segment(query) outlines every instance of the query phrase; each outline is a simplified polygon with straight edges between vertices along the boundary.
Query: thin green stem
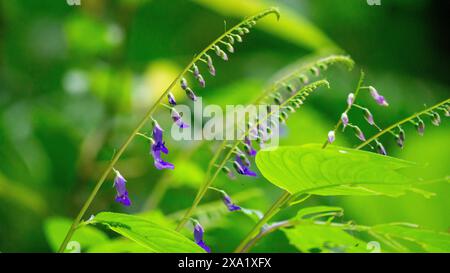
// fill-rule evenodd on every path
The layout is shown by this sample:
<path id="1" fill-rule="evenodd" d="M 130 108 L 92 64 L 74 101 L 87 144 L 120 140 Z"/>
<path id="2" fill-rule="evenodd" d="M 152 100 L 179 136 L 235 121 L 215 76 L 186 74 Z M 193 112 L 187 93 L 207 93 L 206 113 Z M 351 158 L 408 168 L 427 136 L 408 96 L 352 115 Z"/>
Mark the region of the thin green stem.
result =
<path id="1" fill-rule="evenodd" d="M 282 206 L 290 199 L 291 195 L 289 192 L 285 191 L 282 194 L 272 205 L 266 212 L 263 217 L 252 229 L 236 249 L 234 252 L 236 253 L 240 253 L 244 251 L 244 249 L 248 248 L 246 247 L 247 245 L 251 240 L 270 219 L 279 211 L 281 206 Z"/>
<path id="2" fill-rule="evenodd" d="M 74 220 L 60 247 L 58 252 L 63 252 L 84 215 L 94 199 L 96 195 L 111 171 L 113 167 L 127 148 L 141 128 L 145 125 L 165 97 L 173 88 L 180 79 L 188 72 L 192 65 L 196 63 L 204 54 L 213 49 L 213 46 L 228 35 L 251 20 L 257 20 L 271 13 L 275 13 L 279 18 L 279 13 L 277 9 L 273 8 L 270 8 L 241 22 L 220 36 L 210 44 L 199 54 L 194 57 L 191 61 L 163 93 L 155 103 L 150 108 L 147 113 L 119 149 L 97 182 L 93 190 L 83 205 L 80 211 Z"/>
<path id="3" fill-rule="evenodd" d="M 357 146 L 356 149 L 360 149 L 369 144 L 376 139 L 395 128 L 407 122 L 411 121 L 411 120 L 437 108 L 448 103 L 450 103 L 450 98 L 448 99 L 443 101 L 435 105 L 424 110 L 414 114 L 400 121 L 393 124 L 382 130 L 368 139 L 364 142 Z"/>

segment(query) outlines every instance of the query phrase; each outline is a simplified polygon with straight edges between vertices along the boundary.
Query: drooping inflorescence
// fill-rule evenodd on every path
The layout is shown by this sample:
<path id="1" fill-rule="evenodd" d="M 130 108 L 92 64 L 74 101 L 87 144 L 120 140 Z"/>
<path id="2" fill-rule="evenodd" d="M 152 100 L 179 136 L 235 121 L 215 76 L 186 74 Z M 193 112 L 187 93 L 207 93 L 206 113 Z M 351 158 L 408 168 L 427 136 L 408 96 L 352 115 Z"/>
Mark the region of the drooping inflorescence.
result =
<path id="1" fill-rule="evenodd" d="M 355 103 L 358 95 L 359 91 L 365 89 L 369 90 L 371 96 L 379 106 L 387 106 L 389 105 L 386 99 L 372 86 L 362 86 L 364 79 L 364 73 L 361 71 L 361 77 L 356 90 L 355 93 L 349 93 L 347 100 L 347 109 L 342 113 L 339 121 L 333 130 L 329 131 L 326 144 L 324 146 L 335 141 L 335 133 L 341 124 L 343 132 L 348 126 L 353 130 L 354 134 L 362 143 L 356 148 L 361 148 L 372 143 L 371 147 L 374 147 L 377 152 L 382 155 L 387 155 L 387 151 L 381 141 L 379 140 L 382 135 L 389 133 L 394 137 L 396 143 L 400 148 L 404 147 L 406 136 L 404 128 L 403 128 L 405 124 L 412 123 L 415 127 L 419 135 L 423 137 L 425 130 L 425 125 L 424 118 L 428 117 L 431 123 L 436 126 L 438 126 L 442 123 L 441 114 L 449 116 L 450 103 L 448 99 L 436 105 L 422 111 L 392 125 L 383 130 L 376 124 L 373 115 L 369 109 L 360 105 Z M 362 115 L 369 125 L 374 127 L 379 131 L 375 135 L 367 139 L 361 129 L 356 125 L 351 123 L 348 114 L 353 108 L 357 108 L 362 111 Z"/>
<path id="2" fill-rule="evenodd" d="M 382 145 L 379 141 L 379 138 L 385 134 L 389 133 L 393 136 L 396 143 L 400 148 L 403 148 L 405 144 L 406 136 L 404 127 L 408 124 L 413 124 L 417 132 L 421 136 L 423 136 L 425 132 L 425 120 L 429 120 L 434 126 L 438 126 L 442 123 L 441 114 L 449 118 L 450 98 L 439 103 L 402 120 L 391 125 L 380 131 L 376 134 L 363 143 L 358 146 L 358 148 L 361 148 L 374 142 L 375 142 L 377 150 L 380 154 L 386 154 L 386 151 Z"/>
<path id="3" fill-rule="evenodd" d="M 324 146 L 325 148 L 328 143 L 332 143 L 336 140 L 335 136 L 336 132 L 341 124 L 343 133 L 347 128 L 351 128 L 355 137 L 359 139 L 362 142 L 366 141 L 366 137 L 364 133 L 359 126 L 355 124 L 350 121 L 349 114 L 353 109 L 357 108 L 363 116 L 367 123 L 372 126 L 379 130 L 380 130 L 375 121 L 373 116 L 371 112 L 368 108 L 355 103 L 361 90 L 369 90 L 370 95 L 375 101 L 378 105 L 383 106 L 387 106 L 389 105 L 386 99 L 372 86 L 362 86 L 364 79 L 364 74 L 361 70 L 361 76 L 357 87 L 355 92 L 349 93 L 346 100 L 347 106 L 343 113 L 341 113 L 340 119 L 334 129 L 328 132 L 327 142 Z M 376 143 L 377 151 L 381 154 L 386 155 L 386 151 L 383 145 L 376 139 Z"/>

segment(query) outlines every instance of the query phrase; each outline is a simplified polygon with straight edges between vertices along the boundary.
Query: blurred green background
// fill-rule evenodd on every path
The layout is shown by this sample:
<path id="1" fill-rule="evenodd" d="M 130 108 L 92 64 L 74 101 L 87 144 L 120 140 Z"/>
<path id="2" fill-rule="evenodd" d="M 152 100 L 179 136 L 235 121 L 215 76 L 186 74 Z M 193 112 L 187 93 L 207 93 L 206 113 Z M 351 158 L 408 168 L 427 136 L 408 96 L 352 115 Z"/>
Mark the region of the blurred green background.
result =
<path id="1" fill-rule="evenodd" d="M 64 218 L 71 219 L 85 200 L 99 175 L 118 147 L 146 110 L 194 55 L 224 31 L 224 19 L 228 27 L 267 7 L 278 6 L 281 12 L 281 21 L 271 17 L 263 19 L 230 58 L 229 63 L 217 62 L 217 78 L 207 77 L 207 88 L 201 91 L 204 103 L 229 104 L 245 104 L 255 97 L 278 71 L 306 56 L 317 56 L 332 52 L 345 52 L 354 58 L 358 66 L 351 73 L 335 67 L 326 74 L 333 88 L 316 93 L 301 112 L 290 117 L 282 144 L 303 144 L 311 142 L 322 142 L 344 108 L 346 95 L 355 88 L 361 66 L 366 71 L 368 84 L 374 85 L 390 102 L 389 109 L 379 109 L 367 96 L 362 101 L 371 107 L 379 124 L 386 126 L 417 111 L 449 97 L 449 23 L 444 2 L 424 0 L 381 0 L 381 6 L 369 6 L 366 1 L 298 0 L 265 1 L 217 0 L 81 0 L 81 6 L 69 5 L 66 1 L 42 0 L 0 1 L 0 252 L 52 252 L 58 239 L 67 227 Z M 142 139 L 136 139 L 118 164 L 118 168 L 126 175 L 133 206 L 125 209 L 112 201 L 115 194 L 112 183 L 106 183 L 89 211 L 88 215 L 107 210 L 135 213 L 158 207 L 150 215 L 169 222 L 190 205 L 211 154 L 209 145 L 204 145 L 193 153 L 192 160 L 186 161 L 187 156 L 199 143 L 178 143 L 167 139 L 171 152 L 167 160 L 178 162 L 176 171 L 170 173 L 155 170 L 148 154 L 148 144 Z M 438 183 L 423 188 L 437 194 L 428 199 L 413 193 L 396 199 L 384 197 L 353 197 L 311 198 L 306 204 L 323 204 L 344 206 L 345 219 L 368 225 L 393 221 L 413 222 L 430 229 L 448 232 L 450 225 L 450 190 L 448 184 Z M 440 128 L 428 126 L 424 137 L 417 136 L 411 127 L 407 132 L 406 148 L 399 150 L 392 139 L 383 139 L 390 155 L 427 164 L 427 168 L 418 170 L 418 175 L 430 178 L 441 178 L 449 175 L 449 126 L 445 121 Z M 207 229 L 206 239 L 215 251 L 232 251 L 251 228 L 252 221 L 240 214 L 226 214 L 207 210 L 200 216 Z M 231 193 L 241 193 L 243 206 L 264 211 L 280 192 L 262 178 L 229 181 L 222 177 L 216 184 Z M 255 247 L 254 251 L 295 251 L 282 233 L 272 234 Z M 352 135 L 338 136 L 339 144 L 357 144 Z M 165 112 L 158 119 L 164 128 L 169 128 L 170 122 Z M 204 203 L 218 201 L 218 195 L 208 194 Z"/>

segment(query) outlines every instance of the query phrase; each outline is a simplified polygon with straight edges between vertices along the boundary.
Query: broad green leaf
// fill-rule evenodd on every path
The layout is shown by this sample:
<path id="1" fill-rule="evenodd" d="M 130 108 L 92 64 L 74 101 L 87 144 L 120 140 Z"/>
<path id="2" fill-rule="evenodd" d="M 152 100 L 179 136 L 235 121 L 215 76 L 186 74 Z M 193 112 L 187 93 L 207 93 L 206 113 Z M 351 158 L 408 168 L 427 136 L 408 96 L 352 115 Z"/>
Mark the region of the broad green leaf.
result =
<path id="1" fill-rule="evenodd" d="M 289 240 L 289 242 L 302 252 L 367 252 L 366 246 L 366 242 L 358 239 L 348 233 L 341 228 L 329 225 L 319 225 L 309 221 L 303 221 L 305 222 L 292 228 L 286 228 L 282 229 Z"/>
<path id="2" fill-rule="evenodd" d="M 385 224 L 373 226 L 370 230 L 370 233 L 380 235 L 387 239 L 389 241 L 393 242 L 394 246 L 399 245 L 403 248 L 400 249 L 408 249 L 408 246 L 403 244 L 404 241 L 408 241 L 416 244 L 420 246 L 424 251 L 429 252 L 450 252 L 450 234 L 446 233 L 429 230 L 421 229 L 416 227 L 412 225 L 398 224 Z"/>
<path id="3" fill-rule="evenodd" d="M 278 22 L 274 19 L 269 19 L 260 21 L 257 26 L 266 31 L 280 38 L 303 47 L 316 51 L 330 49 L 338 49 L 338 47 L 318 28 L 304 17 L 297 13 L 291 11 L 289 7 L 284 6 L 277 2 L 271 1 L 264 1 L 248 0 L 246 1 L 238 0 L 216 1 L 204 0 L 195 0 L 193 1 L 226 16 L 232 16 L 242 18 L 258 12 L 272 6 L 276 6 L 280 8 L 281 17 Z"/>
<path id="4" fill-rule="evenodd" d="M 152 252 L 147 248 L 140 245 L 133 241 L 124 238 L 120 238 L 120 239 L 111 240 L 111 241 L 101 244 L 95 245 L 89 248 L 87 252 L 92 253 L 141 253 Z"/>
<path id="5" fill-rule="evenodd" d="M 293 194 L 303 194 L 307 193 L 319 195 L 382 195 L 397 196 L 412 188 L 411 184 L 418 182 L 402 173 L 405 168 L 417 167 L 416 164 L 402 160 L 369 152 L 334 146 L 330 146 L 323 150 L 319 144 L 308 144 L 301 146 L 282 147 L 260 151 L 257 155 L 256 160 L 257 165 L 264 177 L 277 186 Z"/>
<path id="6" fill-rule="evenodd" d="M 103 224 L 108 228 L 125 237 L 135 242 L 153 252 L 170 253 L 186 253 L 195 252 L 200 253 L 204 252 L 201 248 L 192 241 L 175 231 L 149 221 L 144 218 L 136 216 L 118 213 L 106 212 L 102 212 L 97 215 L 89 223 Z"/>
<path id="7" fill-rule="evenodd" d="M 82 226 L 77 229 L 71 239 L 71 243 L 67 246 L 66 252 L 70 252 L 73 251 L 77 252 L 78 250 L 82 251 L 88 248 L 93 245 L 105 243 L 109 241 L 108 236 L 96 228 L 89 226 Z M 53 251 L 57 251 L 69 229 L 72 223 L 72 220 L 65 218 L 57 217 L 46 219 L 44 225 L 44 229 L 47 240 L 50 246 Z M 79 245 L 80 249 L 76 249 Z"/>

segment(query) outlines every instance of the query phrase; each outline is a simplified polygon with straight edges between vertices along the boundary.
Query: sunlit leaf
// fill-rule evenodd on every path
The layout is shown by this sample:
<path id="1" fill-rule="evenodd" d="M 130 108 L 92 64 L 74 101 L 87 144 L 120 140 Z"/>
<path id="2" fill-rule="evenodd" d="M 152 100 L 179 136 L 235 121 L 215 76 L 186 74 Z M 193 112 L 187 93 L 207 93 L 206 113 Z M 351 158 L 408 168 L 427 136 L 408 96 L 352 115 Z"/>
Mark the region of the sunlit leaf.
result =
<path id="1" fill-rule="evenodd" d="M 289 239 L 289 242 L 302 252 L 367 252 L 366 246 L 365 242 L 351 235 L 342 229 L 341 228 L 329 225 L 318 225 L 306 220 L 305 223 L 296 226 L 292 228 L 285 228 L 283 231 Z"/>
<path id="2" fill-rule="evenodd" d="M 383 236 L 389 240 L 395 242 L 394 246 L 395 245 L 401 244 L 405 249 L 409 249 L 407 245 L 403 245 L 403 242 L 408 241 L 416 244 L 420 246 L 424 251 L 429 252 L 450 252 L 450 234 L 446 233 L 429 230 L 421 229 L 412 225 L 398 224 L 384 224 L 382 225 L 377 225 L 371 228 L 370 232 Z"/>
<path id="3" fill-rule="evenodd" d="M 111 241 L 93 246 L 89 248 L 87 252 L 92 253 L 140 253 L 153 252 L 148 249 L 149 248 L 144 247 L 133 241 L 124 238 L 120 238 L 120 239 L 111 240 Z"/>
<path id="4" fill-rule="evenodd" d="M 101 212 L 89 223 L 97 224 L 101 224 L 123 236 L 135 242 L 153 252 L 170 253 L 175 252 L 177 253 L 204 252 L 201 248 L 192 241 L 175 231 L 159 225 L 140 217 L 124 214 L 108 212 Z"/>
<path id="5" fill-rule="evenodd" d="M 270 182 L 292 194 L 302 194 L 309 193 L 319 195 L 385 195 L 396 196 L 402 194 L 412 186 L 416 181 L 401 172 L 407 168 L 417 167 L 416 164 L 386 156 L 382 156 L 374 153 L 334 146 L 330 146 L 323 150 L 319 144 L 309 144 L 301 146 L 283 147 L 261 151 L 257 154 L 256 162 L 261 172 Z"/>

